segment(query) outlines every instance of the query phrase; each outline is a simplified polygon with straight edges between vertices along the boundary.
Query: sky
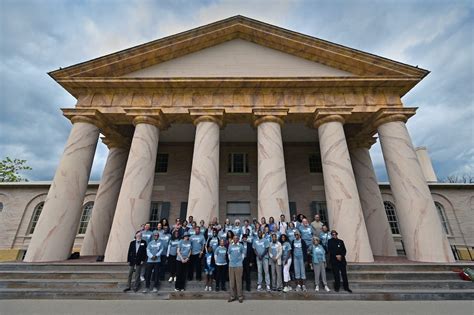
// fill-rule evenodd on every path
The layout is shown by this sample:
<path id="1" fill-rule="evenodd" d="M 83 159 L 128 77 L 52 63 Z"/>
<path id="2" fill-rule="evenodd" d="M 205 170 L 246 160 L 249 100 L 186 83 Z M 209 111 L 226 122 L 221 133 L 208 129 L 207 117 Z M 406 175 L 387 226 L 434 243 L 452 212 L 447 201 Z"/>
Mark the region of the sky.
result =
<path id="1" fill-rule="evenodd" d="M 427 146 L 439 179 L 455 174 L 474 174 L 474 2 L 469 0 L 421 1 L 343 1 L 339 0 L 319 1 L 224 1 L 173 0 L 169 1 L 100 0 L 66 1 L 0 0 L 0 160 L 7 156 L 26 160 L 33 169 L 24 174 L 30 181 L 52 180 L 71 127 L 70 122 L 62 116 L 60 108 L 74 107 L 76 100 L 48 76 L 47 72 L 84 61 L 239 14 L 278 26 L 429 70 L 432 73 L 401 99 L 406 106 L 419 108 L 417 113 L 407 124 L 414 146 Z M 108 149 L 99 141 L 90 180 L 100 180 Z M 380 147 L 377 143 L 370 151 L 379 181 L 388 181 Z"/>

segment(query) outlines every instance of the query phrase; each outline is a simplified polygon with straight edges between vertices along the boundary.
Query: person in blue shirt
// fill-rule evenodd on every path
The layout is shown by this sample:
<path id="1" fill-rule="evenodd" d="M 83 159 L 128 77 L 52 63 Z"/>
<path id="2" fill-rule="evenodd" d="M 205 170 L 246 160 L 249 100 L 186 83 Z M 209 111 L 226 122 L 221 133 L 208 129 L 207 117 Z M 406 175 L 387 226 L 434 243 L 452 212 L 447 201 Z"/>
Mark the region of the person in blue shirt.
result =
<path id="1" fill-rule="evenodd" d="M 239 237 L 239 241 L 242 234 L 242 229 L 240 228 L 242 228 L 240 224 L 241 223 L 239 219 L 236 219 L 234 223 L 234 225 L 231 230 L 232 230 L 233 233 Z"/>
<path id="2" fill-rule="evenodd" d="M 209 245 L 206 252 L 204 262 L 205 260 L 204 266 L 204 270 L 206 277 L 206 282 L 205 291 L 212 291 L 212 282 L 213 280 L 216 267 L 215 262 L 214 256 L 213 249 L 211 245 Z"/>
<path id="3" fill-rule="evenodd" d="M 191 281 L 193 280 L 194 272 L 196 273 L 196 280 L 201 282 L 202 272 L 201 260 L 204 254 L 205 247 L 206 241 L 200 230 L 200 227 L 194 227 L 195 234 L 190 236 L 191 248 L 192 249 L 191 253 L 189 269 L 188 276 L 188 280 Z M 194 223 L 195 226 L 195 222 Z"/>
<path id="4" fill-rule="evenodd" d="M 185 291 L 185 284 L 187 273 L 188 266 L 190 261 L 191 251 L 191 244 L 188 233 L 184 233 L 183 238 L 180 242 L 177 249 L 177 278 L 175 284 L 175 291 Z"/>
<path id="5" fill-rule="evenodd" d="M 263 273 L 264 274 L 267 291 L 271 291 L 270 286 L 269 263 L 268 250 L 270 245 L 267 239 L 263 238 L 263 233 L 260 229 L 258 232 L 258 239 L 254 240 L 253 247 L 255 253 L 256 259 L 258 276 L 257 283 L 257 290 L 260 291 L 262 290 Z"/>
<path id="6" fill-rule="evenodd" d="M 229 218 L 226 218 L 225 221 L 224 225 L 222 229 L 226 232 L 230 230 L 232 230 L 232 226 Z"/>
<path id="7" fill-rule="evenodd" d="M 212 229 L 212 234 L 208 239 L 206 244 L 206 248 L 209 246 L 211 246 L 214 252 L 217 247 L 219 246 L 219 242 L 218 233 L 216 229 Z"/>
<path id="8" fill-rule="evenodd" d="M 270 217 L 269 218 L 269 224 L 268 222 L 269 231 L 270 233 L 276 231 L 276 227 L 277 227 L 275 223 L 274 217 L 272 216 Z"/>
<path id="9" fill-rule="evenodd" d="M 170 276 L 169 280 L 169 283 L 176 281 L 177 253 L 177 249 L 180 242 L 179 230 L 175 229 L 170 239 L 167 251 L 167 257 Z"/>
<path id="10" fill-rule="evenodd" d="M 151 230 L 151 226 L 150 222 L 147 222 L 144 227 L 144 229 L 142 232 L 142 239 L 148 244 L 152 239 L 153 233 Z M 145 277 L 146 267 L 147 263 L 145 262 L 143 268 L 141 269 L 141 273 L 140 277 L 141 281 L 145 281 Z"/>
<path id="11" fill-rule="evenodd" d="M 160 281 L 164 281 L 165 279 L 165 274 L 168 270 L 169 268 L 167 258 L 167 251 L 168 247 L 171 237 L 171 235 L 167 233 L 165 229 L 160 230 L 160 235 L 159 239 L 162 245 L 163 250 L 161 254 L 161 258 L 159 276 Z"/>
<path id="12" fill-rule="evenodd" d="M 295 239 L 295 237 L 294 235 L 296 230 L 297 230 L 295 226 L 294 222 L 289 222 L 288 227 L 286 231 L 286 234 L 290 243 Z"/>
<path id="13" fill-rule="evenodd" d="M 154 285 L 153 292 L 157 292 L 159 277 L 159 273 L 161 254 L 163 251 L 162 243 L 159 239 L 159 232 L 154 230 L 153 234 L 153 238 L 147 245 L 147 262 L 145 275 L 146 287 L 142 293 L 147 293 L 149 292 L 152 274 L 153 272 L 153 279 Z"/>
<path id="14" fill-rule="evenodd" d="M 227 248 L 225 245 L 225 241 L 226 240 L 222 239 L 219 241 L 219 245 L 214 252 L 214 256 L 216 267 L 216 291 L 217 291 L 221 290 L 226 291 L 225 285 L 226 279 L 227 257 Z"/>
<path id="15" fill-rule="evenodd" d="M 294 267 L 295 279 L 297 285 L 296 287 L 296 291 L 302 291 L 300 290 L 306 291 L 305 280 L 306 280 L 305 269 L 305 263 L 307 255 L 307 249 L 306 244 L 301 238 L 300 232 L 297 230 L 295 233 L 295 239 L 292 243 L 293 263 Z"/>
<path id="16" fill-rule="evenodd" d="M 320 242 L 326 251 L 327 253 L 328 251 L 328 247 L 327 247 L 329 239 L 331 239 L 331 235 L 328 229 L 327 225 L 323 225 L 321 229 L 322 229 L 319 235 Z"/>
<path id="17" fill-rule="evenodd" d="M 268 225 L 266 225 L 263 230 L 263 236 L 268 242 L 269 244 L 271 241 L 271 234 L 270 229 Z"/>
<path id="18" fill-rule="evenodd" d="M 305 243 L 307 248 L 309 248 L 310 247 L 312 243 L 312 239 L 313 235 L 312 234 L 313 230 L 307 219 L 303 219 L 301 224 L 298 228 L 299 232 L 300 230 L 301 237 Z"/>
<path id="19" fill-rule="evenodd" d="M 218 232 L 218 236 L 219 240 L 226 240 L 227 236 L 227 233 L 224 228 L 220 229 Z"/>
<path id="20" fill-rule="evenodd" d="M 291 248 L 291 244 L 288 239 L 287 235 L 283 234 L 280 237 L 280 242 L 282 245 L 282 255 L 283 275 L 283 279 L 284 285 L 283 292 L 288 292 L 292 290 L 291 285 L 290 287 L 289 283 L 291 279 L 290 274 L 290 269 L 292 261 Z"/>
<path id="21" fill-rule="evenodd" d="M 239 236 L 235 235 L 232 242 L 228 247 L 229 267 L 230 296 L 228 302 L 233 302 L 238 296 L 239 303 L 243 303 L 242 282 L 243 265 L 244 253 L 244 249 L 242 245 L 239 241 Z"/>
<path id="22" fill-rule="evenodd" d="M 329 292 L 330 290 L 327 285 L 326 274 L 325 270 L 326 262 L 326 251 L 320 243 L 320 239 L 317 237 L 313 237 L 313 242 L 310 250 L 312 261 L 315 278 L 315 291 L 318 292 L 319 290 L 319 282 L 320 276 L 326 292 Z"/>

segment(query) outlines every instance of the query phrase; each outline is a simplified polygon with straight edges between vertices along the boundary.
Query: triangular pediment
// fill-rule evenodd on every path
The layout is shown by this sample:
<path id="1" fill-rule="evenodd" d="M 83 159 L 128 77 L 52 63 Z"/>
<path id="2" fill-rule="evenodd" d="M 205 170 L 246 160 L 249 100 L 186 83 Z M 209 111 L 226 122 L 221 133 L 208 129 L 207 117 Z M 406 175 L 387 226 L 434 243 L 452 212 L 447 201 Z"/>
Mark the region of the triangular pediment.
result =
<path id="1" fill-rule="evenodd" d="M 331 67 L 299 57 L 241 39 L 235 39 L 214 46 L 173 59 L 124 75 L 129 78 L 143 78 L 208 77 L 344 77 L 354 75 L 349 72 Z"/>

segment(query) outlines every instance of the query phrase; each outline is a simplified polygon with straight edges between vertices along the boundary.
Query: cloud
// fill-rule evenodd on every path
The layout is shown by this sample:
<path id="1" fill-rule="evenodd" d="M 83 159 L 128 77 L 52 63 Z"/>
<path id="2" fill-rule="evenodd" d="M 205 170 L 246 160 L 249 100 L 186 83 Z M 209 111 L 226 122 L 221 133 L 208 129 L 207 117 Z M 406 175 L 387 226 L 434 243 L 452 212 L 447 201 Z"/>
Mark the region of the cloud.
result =
<path id="1" fill-rule="evenodd" d="M 318 1 L 182 1 L 64 1 L 2 0 L 0 6 L 0 156 L 9 156 L 27 159 L 33 170 L 28 176 L 32 180 L 51 180 L 72 126 L 60 113 L 59 107 L 74 107 L 75 99 L 48 77 L 46 72 L 94 58 L 234 15 L 240 14 L 272 24 L 406 63 L 429 69 L 432 73 L 402 99 L 406 106 L 419 107 L 418 113 L 407 124 L 415 145 L 427 145 L 439 178 L 453 173 L 473 171 L 474 71 L 474 10 L 472 1 Z M 99 144 L 92 172 L 92 179 L 99 179 L 108 150 L 103 144 Z M 370 151 L 380 180 L 387 180 L 379 144 Z"/>

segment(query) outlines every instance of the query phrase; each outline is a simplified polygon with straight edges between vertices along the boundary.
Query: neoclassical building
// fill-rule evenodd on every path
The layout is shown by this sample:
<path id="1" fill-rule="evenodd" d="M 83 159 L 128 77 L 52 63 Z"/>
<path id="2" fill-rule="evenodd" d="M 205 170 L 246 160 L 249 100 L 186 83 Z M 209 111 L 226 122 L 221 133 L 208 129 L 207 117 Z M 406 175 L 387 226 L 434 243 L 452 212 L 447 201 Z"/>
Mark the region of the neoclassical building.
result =
<path id="1" fill-rule="evenodd" d="M 346 242 L 349 260 L 355 262 L 373 262 L 375 256 L 394 256 L 401 247 L 409 260 L 427 262 L 451 262 L 455 259 L 450 245 L 470 247 L 474 244 L 472 226 L 473 186 L 430 183 L 437 180 L 425 149 L 415 150 L 405 124 L 417 110 L 402 103 L 401 98 L 429 73 L 429 71 L 239 16 L 237 16 L 52 72 L 50 76 L 77 99 L 75 107 L 61 110 L 73 125 L 53 181 L 40 187 L 43 191 L 7 217 L 7 208 L 0 214 L 17 223 L 4 225 L 0 238 L 2 249 L 27 248 L 24 262 L 65 261 L 73 248 L 80 247 L 81 255 L 105 255 L 105 262 L 125 262 L 129 242 L 142 223 L 165 217 L 174 218 L 192 215 L 196 220 L 265 217 L 302 213 L 309 216 L 319 212 Z M 99 135 L 110 150 L 100 184 L 88 182 Z M 378 135 L 389 177 L 389 184 L 378 184 L 369 152 Z M 8 193 L 34 190 L 33 184 L 0 185 L 0 196 L 8 207 Z M 456 217 L 456 224 L 448 218 Z"/>

